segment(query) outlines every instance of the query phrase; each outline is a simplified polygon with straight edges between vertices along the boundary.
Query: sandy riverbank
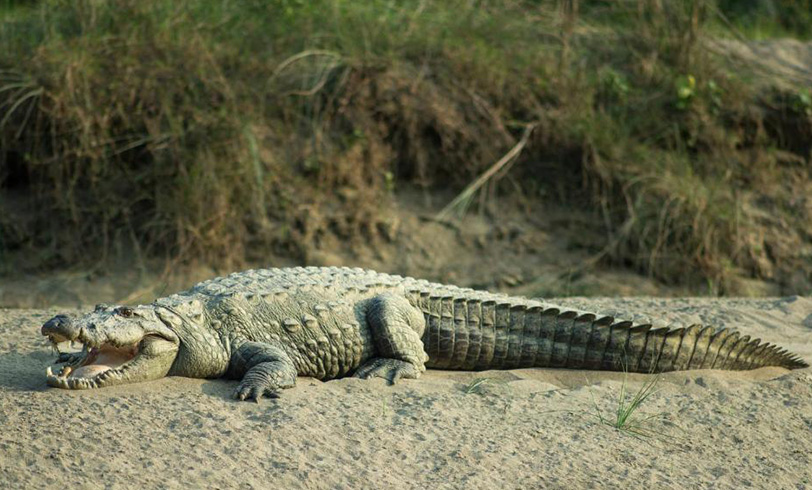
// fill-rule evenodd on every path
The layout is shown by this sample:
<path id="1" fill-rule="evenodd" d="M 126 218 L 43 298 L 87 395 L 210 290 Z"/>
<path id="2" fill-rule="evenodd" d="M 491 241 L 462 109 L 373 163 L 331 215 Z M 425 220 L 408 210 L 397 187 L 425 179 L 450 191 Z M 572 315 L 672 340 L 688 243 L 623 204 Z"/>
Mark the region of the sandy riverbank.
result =
<path id="1" fill-rule="evenodd" d="M 230 401 L 233 381 L 166 378 L 155 382 L 77 393 L 45 387 L 44 369 L 55 358 L 38 334 L 39 326 L 54 310 L 0 310 L 0 488 L 130 488 L 135 484 L 171 488 L 570 488 L 650 486 L 654 488 L 812 488 L 812 368 L 791 372 L 775 367 L 746 372 L 697 371 L 666 374 L 640 412 L 656 416 L 648 426 L 656 435 L 637 439 L 600 423 L 596 411 L 612 412 L 624 379 L 624 374 L 543 369 L 477 373 L 430 371 L 421 379 L 389 387 L 382 380 L 364 381 L 349 379 L 325 382 L 303 378 L 280 399 L 256 404 Z M 744 333 L 777 343 L 812 361 L 812 298 L 794 297 L 778 299 L 568 299 L 559 303 L 591 309 L 646 312 L 666 319 L 737 327 Z M 630 390 L 637 390 L 649 377 L 635 374 L 628 377 Z M 488 379 L 472 390 L 477 378 Z"/>

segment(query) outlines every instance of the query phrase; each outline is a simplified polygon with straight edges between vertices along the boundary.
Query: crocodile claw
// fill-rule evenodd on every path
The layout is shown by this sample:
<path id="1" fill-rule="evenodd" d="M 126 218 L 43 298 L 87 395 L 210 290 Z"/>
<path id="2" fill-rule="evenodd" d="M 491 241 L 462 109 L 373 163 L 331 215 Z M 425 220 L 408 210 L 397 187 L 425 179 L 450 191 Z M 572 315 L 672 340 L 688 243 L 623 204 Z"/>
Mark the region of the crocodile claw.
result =
<path id="1" fill-rule="evenodd" d="M 373 358 L 362 366 L 355 372 L 354 377 L 364 379 L 368 379 L 374 377 L 380 377 L 388 380 L 393 385 L 402 378 L 417 379 L 421 373 L 418 367 L 411 363 L 406 361 L 396 359 L 384 358 Z"/>
<path id="2" fill-rule="evenodd" d="M 252 383 L 243 381 L 240 384 L 233 394 L 233 398 L 241 401 L 252 400 L 259 404 L 261 398 L 264 396 L 268 398 L 279 398 L 280 391 L 263 386 L 259 386 Z"/>

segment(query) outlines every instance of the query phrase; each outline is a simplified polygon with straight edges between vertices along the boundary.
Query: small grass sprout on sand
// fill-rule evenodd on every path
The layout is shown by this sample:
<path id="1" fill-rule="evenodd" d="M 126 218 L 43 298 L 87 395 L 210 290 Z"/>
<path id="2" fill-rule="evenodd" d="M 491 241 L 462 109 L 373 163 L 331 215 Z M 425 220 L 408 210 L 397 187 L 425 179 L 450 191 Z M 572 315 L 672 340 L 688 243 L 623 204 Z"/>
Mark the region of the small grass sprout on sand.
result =
<path id="1" fill-rule="evenodd" d="M 475 378 L 463 388 L 464 394 L 475 394 L 473 393 L 481 394 L 481 388 L 484 384 L 492 382 L 490 378 Z"/>
<path id="2" fill-rule="evenodd" d="M 642 385 L 638 391 L 632 394 L 628 389 L 628 373 L 624 371 L 624 376 L 613 416 L 606 416 L 595 401 L 594 394 L 590 391 L 594 407 L 600 422 L 621 431 L 637 437 L 648 437 L 654 435 L 652 431 L 645 426 L 650 420 L 660 417 L 662 414 L 646 415 L 641 414 L 639 410 L 649 397 L 657 392 L 657 387 L 662 378 L 655 373 Z"/>
<path id="3" fill-rule="evenodd" d="M 387 416 L 389 412 L 389 407 L 388 403 L 386 399 L 382 400 L 381 408 L 379 416 L 382 418 Z"/>

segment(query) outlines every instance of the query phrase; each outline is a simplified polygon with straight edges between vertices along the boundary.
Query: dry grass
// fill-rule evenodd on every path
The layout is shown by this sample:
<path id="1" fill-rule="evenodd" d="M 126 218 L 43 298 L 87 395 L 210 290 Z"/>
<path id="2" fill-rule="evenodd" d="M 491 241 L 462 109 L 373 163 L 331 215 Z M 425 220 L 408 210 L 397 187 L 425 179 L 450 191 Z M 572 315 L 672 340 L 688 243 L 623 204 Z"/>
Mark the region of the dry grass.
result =
<path id="1" fill-rule="evenodd" d="M 728 70 L 700 46 L 708 27 L 718 30 L 715 6 L 705 1 L 537 2 L 522 1 L 220 2 L 121 1 L 111 4 L 88 1 L 42 0 L 33 4 L 8 2 L 0 26 L 0 91 L 0 194 L 0 254 L 28 257 L 13 267 L 28 269 L 122 257 L 160 257 L 211 262 L 229 268 L 272 251 L 303 259 L 305 246 L 329 232 L 354 244 L 374 240 L 382 204 L 399 185 L 461 189 L 474 182 L 452 209 L 465 209 L 479 188 L 485 202 L 501 193 L 504 176 L 513 176 L 525 194 L 579 206 L 603 224 L 605 241 L 595 245 L 598 259 L 640 269 L 666 281 L 699 284 L 713 293 L 736 292 L 735 276 L 772 279 L 788 291 L 800 292 L 812 282 L 801 251 L 812 239 L 799 230 L 812 212 L 801 199 L 809 180 L 809 153 L 805 138 L 810 119 L 803 93 L 766 94 Z M 792 279 L 800 264 L 806 279 Z"/>

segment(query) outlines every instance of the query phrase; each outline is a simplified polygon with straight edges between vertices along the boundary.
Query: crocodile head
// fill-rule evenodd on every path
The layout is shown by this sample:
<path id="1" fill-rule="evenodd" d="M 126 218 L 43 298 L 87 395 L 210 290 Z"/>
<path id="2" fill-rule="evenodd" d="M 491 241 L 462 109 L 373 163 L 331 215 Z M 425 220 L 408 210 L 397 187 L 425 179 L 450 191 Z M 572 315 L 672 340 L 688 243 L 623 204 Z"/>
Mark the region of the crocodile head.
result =
<path id="1" fill-rule="evenodd" d="M 82 343 L 83 351 L 76 353 L 60 353 L 58 362 L 65 364 L 56 374 L 49 366 L 47 370 L 47 383 L 52 386 L 69 389 L 88 389 L 157 379 L 167 375 L 178 353 L 180 342 L 178 336 L 162 316 L 160 309 L 152 305 L 134 307 L 97 305 L 94 311 L 72 320 L 67 315 L 58 315 L 44 324 L 41 331 L 55 347 L 62 342 L 68 341 Z"/>

